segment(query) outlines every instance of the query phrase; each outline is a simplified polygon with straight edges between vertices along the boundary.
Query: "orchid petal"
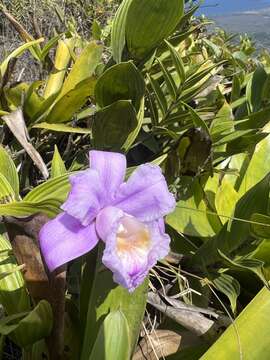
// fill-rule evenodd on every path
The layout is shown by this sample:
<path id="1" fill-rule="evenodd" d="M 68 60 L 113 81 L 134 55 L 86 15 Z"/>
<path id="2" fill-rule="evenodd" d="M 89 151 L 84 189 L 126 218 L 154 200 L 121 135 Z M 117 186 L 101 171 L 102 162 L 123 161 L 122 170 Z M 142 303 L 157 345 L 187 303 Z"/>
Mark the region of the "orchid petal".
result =
<path id="1" fill-rule="evenodd" d="M 100 181 L 99 175 L 97 171 L 90 169 L 88 169 L 77 174 L 70 176 L 71 190 L 67 199 L 67 200 L 61 207 L 63 210 L 81 222 L 82 225 L 86 226 L 90 224 L 95 218 L 99 211 L 104 205 L 106 201 L 106 193 Z"/>
<path id="2" fill-rule="evenodd" d="M 123 183 L 120 187 L 113 205 L 123 210 L 124 212 L 129 214 L 144 222 L 150 222 L 165 216 L 174 210 L 175 206 L 175 200 L 172 194 L 169 192 L 166 181 L 161 171 L 160 167 L 150 164 L 142 165 L 137 168 L 126 183 Z"/>
<path id="3" fill-rule="evenodd" d="M 44 225 L 39 234 L 40 248 L 48 268 L 51 271 L 72 260 L 85 254 L 94 248 L 98 242 L 98 238 L 95 229 L 95 224 L 93 223 L 86 227 L 82 226 L 80 222 L 73 217 L 65 213 L 62 213 L 55 218 Z"/>
<path id="4" fill-rule="evenodd" d="M 104 241 L 106 241 L 106 239 L 109 235 L 110 233 L 114 233 L 116 232 L 119 225 L 121 219 L 124 215 L 123 211 L 117 208 L 109 206 L 100 211 L 97 217 L 96 222 L 96 230 L 99 237 Z"/>
<path id="5" fill-rule="evenodd" d="M 99 151 L 92 150 L 89 154 L 90 160 L 90 167 L 98 172 L 100 177 L 101 182 L 103 186 L 107 193 L 107 197 L 113 200 L 115 193 L 124 180 L 126 171 L 126 157 L 120 153 Z"/>
<path id="6" fill-rule="evenodd" d="M 109 268 L 113 273 L 113 278 L 115 282 L 125 287 L 131 292 L 142 283 L 152 267 L 155 265 L 158 260 L 168 255 L 170 239 L 168 235 L 164 233 L 164 223 L 163 219 L 145 224 L 139 221 L 135 218 L 123 213 L 117 208 L 110 207 L 103 210 L 99 215 L 97 219 L 97 229 L 103 229 L 103 225 L 106 224 L 106 230 L 101 235 L 102 230 L 97 230 L 100 236 L 102 235 L 105 242 L 105 248 L 102 260 L 105 266 Z M 105 239 L 104 235 L 108 235 Z"/>

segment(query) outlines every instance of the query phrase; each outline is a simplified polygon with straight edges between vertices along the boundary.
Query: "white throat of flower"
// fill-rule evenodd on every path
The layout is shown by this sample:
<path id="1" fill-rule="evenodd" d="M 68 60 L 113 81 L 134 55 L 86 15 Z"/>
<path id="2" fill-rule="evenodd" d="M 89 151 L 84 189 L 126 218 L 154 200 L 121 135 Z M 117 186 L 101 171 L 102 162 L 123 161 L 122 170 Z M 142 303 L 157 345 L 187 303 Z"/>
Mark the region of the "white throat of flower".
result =
<path id="1" fill-rule="evenodd" d="M 121 258 L 129 256 L 140 256 L 144 257 L 148 254 L 151 243 L 151 239 L 149 230 L 146 225 L 139 221 L 135 218 L 130 216 L 124 216 L 121 220 L 117 233 L 116 245 L 117 251 L 117 255 Z"/>

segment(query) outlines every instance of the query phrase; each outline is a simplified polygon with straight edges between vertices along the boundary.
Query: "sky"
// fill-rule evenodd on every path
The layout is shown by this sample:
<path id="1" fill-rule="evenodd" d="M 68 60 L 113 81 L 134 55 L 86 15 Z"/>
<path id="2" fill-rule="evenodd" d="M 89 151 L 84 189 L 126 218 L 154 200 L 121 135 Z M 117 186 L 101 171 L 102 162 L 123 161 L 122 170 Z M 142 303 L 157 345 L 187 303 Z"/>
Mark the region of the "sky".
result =
<path id="1" fill-rule="evenodd" d="M 220 15 L 235 12 L 241 12 L 251 10 L 261 9 L 265 8 L 270 7 L 270 0 L 205 0 L 204 5 L 202 5 L 202 7 L 200 11 L 202 14 L 202 12 L 207 15 Z"/>

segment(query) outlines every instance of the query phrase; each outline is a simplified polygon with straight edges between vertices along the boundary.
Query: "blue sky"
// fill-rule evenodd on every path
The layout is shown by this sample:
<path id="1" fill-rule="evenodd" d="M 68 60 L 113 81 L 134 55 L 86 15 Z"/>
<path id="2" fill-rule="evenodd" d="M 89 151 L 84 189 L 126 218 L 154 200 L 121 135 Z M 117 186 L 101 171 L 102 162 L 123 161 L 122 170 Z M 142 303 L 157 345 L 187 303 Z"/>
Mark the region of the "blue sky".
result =
<path id="1" fill-rule="evenodd" d="M 225 13 L 252 10 L 265 8 L 270 7 L 270 0 L 205 0 L 204 5 L 202 5 L 202 9 L 199 11 L 204 13 L 207 15 L 221 15 Z"/>

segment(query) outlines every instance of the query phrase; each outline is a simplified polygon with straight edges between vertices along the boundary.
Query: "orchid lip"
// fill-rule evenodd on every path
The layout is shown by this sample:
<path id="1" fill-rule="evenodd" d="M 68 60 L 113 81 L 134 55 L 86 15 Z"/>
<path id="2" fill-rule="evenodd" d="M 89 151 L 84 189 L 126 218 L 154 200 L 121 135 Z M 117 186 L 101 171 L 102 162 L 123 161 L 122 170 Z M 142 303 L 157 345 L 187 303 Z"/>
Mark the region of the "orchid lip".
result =
<path id="1" fill-rule="evenodd" d="M 139 221 L 135 218 L 126 214 L 121 220 L 116 234 L 116 248 L 117 254 L 120 258 L 127 255 L 127 253 L 132 253 L 137 252 L 145 255 L 148 252 L 151 245 L 151 240 L 150 233 L 146 225 Z"/>

